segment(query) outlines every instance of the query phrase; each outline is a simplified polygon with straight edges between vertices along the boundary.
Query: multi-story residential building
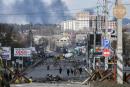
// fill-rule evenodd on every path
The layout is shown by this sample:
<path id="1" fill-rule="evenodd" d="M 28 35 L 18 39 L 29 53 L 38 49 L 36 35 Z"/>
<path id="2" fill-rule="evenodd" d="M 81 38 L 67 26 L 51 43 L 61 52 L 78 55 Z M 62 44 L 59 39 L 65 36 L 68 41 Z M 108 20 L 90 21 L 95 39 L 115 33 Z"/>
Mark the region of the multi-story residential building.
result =
<path id="1" fill-rule="evenodd" d="M 89 27 L 89 20 L 90 16 L 89 18 L 89 12 L 79 12 L 81 13 L 77 13 L 75 17 L 75 19 L 71 20 L 67 20 L 62 22 L 61 25 L 61 26 L 64 31 L 69 30 L 80 31 L 78 30 L 88 29 Z"/>
<path id="2" fill-rule="evenodd" d="M 77 29 L 78 27 L 77 31 L 78 30 L 88 29 L 89 27 L 89 21 L 90 19 L 89 14 L 90 16 L 89 12 L 80 12 L 76 14 L 77 26 L 78 26 Z"/>
<path id="3" fill-rule="evenodd" d="M 77 21 L 75 20 L 69 20 L 62 22 L 61 26 L 64 31 L 68 30 L 72 30 L 76 31 L 77 29 Z"/>
<path id="4" fill-rule="evenodd" d="M 89 12 L 79 12 L 79 14 L 78 12 L 73 20 L 67 20 L 62 22 L 61 25 L 61 26 L 64 31 L 68 30 L 79 31 L 85 30 L 88 31 L 93 32 L 93 30 L 97 28 L 97 29 L 101 30 L 105 29 L 104 30 L 106 29 L 105 24 L 105 16 L 99 15 L 98 16 L 94 14 L 90 14 Z M 109 30 L 112 29 L 116 29 L 116 22 L 114 21 L 109 21 L 108 19 L 107 23 L 107 27 Z"/>

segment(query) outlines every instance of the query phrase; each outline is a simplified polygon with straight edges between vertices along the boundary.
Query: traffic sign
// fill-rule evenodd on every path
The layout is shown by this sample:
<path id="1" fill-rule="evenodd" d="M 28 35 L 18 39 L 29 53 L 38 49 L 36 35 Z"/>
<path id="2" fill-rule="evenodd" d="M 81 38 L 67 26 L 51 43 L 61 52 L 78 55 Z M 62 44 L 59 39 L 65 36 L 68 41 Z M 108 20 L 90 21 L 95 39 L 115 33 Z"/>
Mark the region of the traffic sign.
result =
<path id="1" fill-rule="evenodd" d="M 107 39 L 103 39 L 103 42 L 102 43 L 104 48 L 109 48 L 110 46 L 110 41 Z"/>
<path id="2" fill-rule="evenodd" d="M 104 49 L 103 52 L 103 56 L 105 57 L 109 57 L 111 53 L 109 49 Z"/>

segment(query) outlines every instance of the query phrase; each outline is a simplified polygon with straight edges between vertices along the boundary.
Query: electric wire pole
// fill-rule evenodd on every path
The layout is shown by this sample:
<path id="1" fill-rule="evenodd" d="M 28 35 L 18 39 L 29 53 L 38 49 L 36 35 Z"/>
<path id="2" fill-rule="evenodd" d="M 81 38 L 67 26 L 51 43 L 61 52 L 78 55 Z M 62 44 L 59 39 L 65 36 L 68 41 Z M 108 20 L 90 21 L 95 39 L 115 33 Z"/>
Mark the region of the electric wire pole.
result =
<path id="1" fill-rule="evenodd" d="M 95 27 L 93 29 L 94 40 L 93 45 L 93 68 L 95 71 L 95 59 L 96 61 L 95 56 L 96 43 L 96 36 L 97 24 L 97 16 L 96 14 L 96 18 L 94 22 L 95 22 Z"/>
<path id="2" fill-rule="evenodd" d="M 105 27 L 104 38 L 107 39 L 108 38 L 107 34 L 108 24 L 108 0 L 105 0 L 104 4 L 105 4 L 104 12 L 105 18 Z M 105 70 L 109 69 L 108 68 L 108 57 L 105 57 Z"/>
<path id="3" fill-rule="evenodd" d="M 99 24 L 101 20 L 99 18 L 99 7 L 97 2 L 97 10 L 96 8 L 97 12 L 96 17 L 94 23 L 96 24 L 93 26 L 96 26 L 92 29 L 94 29 L 93 32 L 94 36 L 94 40 L 93 44 L 94 42 L 93 47 L 93 69 L 97 68 L 96 67 L 96 57 L 95 56 L 97 42 L 96 44 L 97 41 L 96 40 L 97 33 L 99 30 Z"/>
<path id="4" fill-rule="evenodd" d="M 116 0 L 116 5 L 113 10 L 114 15 L 117 19 L 117 52 L 116 50 L 117 58 L 117 83 L 119 84 L 123 84 L 123 66 L 124 68 L 123 63 L 123 55 L 122 57 L 123 52 L 123 48 L 122 35 L 122 19 L 126 14 L 126 9 L 121 2 L 121 0 Z"/>

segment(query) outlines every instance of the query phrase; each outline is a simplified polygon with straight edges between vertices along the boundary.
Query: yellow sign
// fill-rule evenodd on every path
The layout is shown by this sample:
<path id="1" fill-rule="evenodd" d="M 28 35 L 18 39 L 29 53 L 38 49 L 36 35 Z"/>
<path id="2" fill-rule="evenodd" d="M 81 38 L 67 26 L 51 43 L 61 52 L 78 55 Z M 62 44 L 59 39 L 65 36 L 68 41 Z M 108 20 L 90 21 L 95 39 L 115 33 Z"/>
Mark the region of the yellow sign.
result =
<path id="1" fill-rule="evenodd" d="M 116 18 L 121 19 L 126 15 L 126 8 L 121 4 L 119 4 L 115 6 L 113 10 L 113 13 Z"/>

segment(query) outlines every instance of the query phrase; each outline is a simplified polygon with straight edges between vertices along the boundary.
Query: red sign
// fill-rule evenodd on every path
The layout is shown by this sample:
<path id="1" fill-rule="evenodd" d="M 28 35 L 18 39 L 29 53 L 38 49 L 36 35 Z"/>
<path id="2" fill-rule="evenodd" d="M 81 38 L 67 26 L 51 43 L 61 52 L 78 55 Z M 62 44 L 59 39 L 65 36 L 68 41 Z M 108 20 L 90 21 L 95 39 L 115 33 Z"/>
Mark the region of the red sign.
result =
<path id="1" fill-rule="evenodd" d="M 104 49 L 103 52 L 103 56 L 105 57 L 109 57 L 110 55 L 111 54 L 109 49 Z"/>

